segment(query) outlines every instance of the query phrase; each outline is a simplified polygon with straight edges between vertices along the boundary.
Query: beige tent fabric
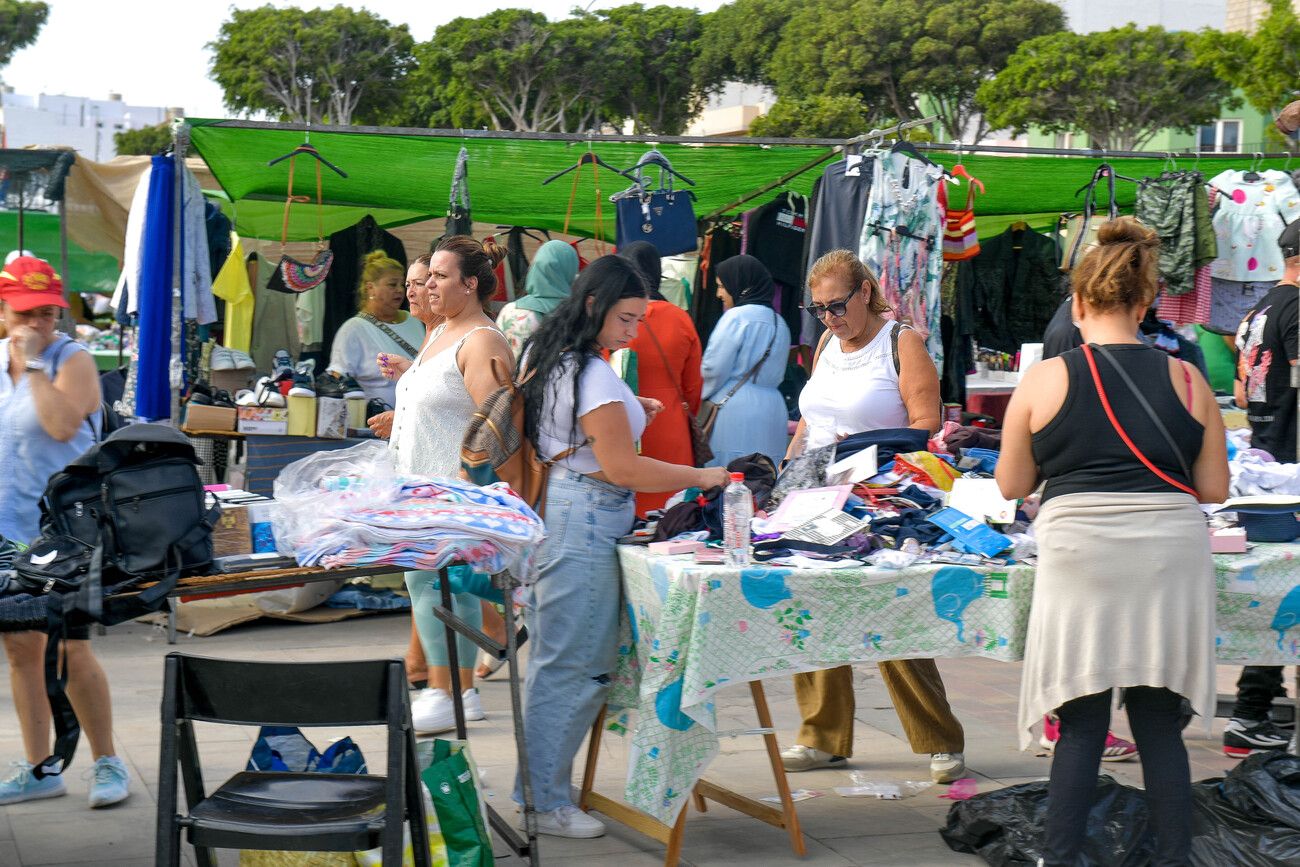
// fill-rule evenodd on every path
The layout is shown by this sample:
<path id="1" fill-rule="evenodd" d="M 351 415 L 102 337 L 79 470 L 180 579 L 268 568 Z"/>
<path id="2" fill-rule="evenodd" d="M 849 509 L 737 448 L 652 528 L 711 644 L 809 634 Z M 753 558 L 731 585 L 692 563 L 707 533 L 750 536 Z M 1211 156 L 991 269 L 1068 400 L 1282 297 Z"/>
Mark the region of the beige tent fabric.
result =
<path id="1" fill-rule="evenodd" d="M 138 184 L 152 163 L 149 156 L 120 156 L 103 164 L 79 158 L 74 164 L 67 179 L 65 202 L 69 238 L 84 249 L 122 257 L 129 209 Z M 219 189 L 218 184 L 202 159 L 188 158 L 185 164 L 195 175 L 202 189 Z"/>

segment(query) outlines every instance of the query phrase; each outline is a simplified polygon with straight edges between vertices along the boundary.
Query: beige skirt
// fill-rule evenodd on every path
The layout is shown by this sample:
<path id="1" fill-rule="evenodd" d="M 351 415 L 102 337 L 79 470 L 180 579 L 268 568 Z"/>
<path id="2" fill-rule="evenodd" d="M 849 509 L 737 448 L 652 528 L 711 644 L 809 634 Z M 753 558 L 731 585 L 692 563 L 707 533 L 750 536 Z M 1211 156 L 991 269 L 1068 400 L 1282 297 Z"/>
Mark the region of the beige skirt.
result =
<path id="1" fill-rule="evenodd" d="M 1031 727 L 1066 701 L 1110 689 L 1137 686 L 1164 687 L 1186 698 L 1208 728 L 1214 709 L 1215 582 L 1206 523 L 1199 507 L 1185 494 L 1110 494 L 1080 493 L 1052 498 L 1041 510 L 1034 525 L 1038 546 L 1038 562 L 1026 646 L 1019 711 L 1020 749 L 1026 749 L 1032 740 Z"/>

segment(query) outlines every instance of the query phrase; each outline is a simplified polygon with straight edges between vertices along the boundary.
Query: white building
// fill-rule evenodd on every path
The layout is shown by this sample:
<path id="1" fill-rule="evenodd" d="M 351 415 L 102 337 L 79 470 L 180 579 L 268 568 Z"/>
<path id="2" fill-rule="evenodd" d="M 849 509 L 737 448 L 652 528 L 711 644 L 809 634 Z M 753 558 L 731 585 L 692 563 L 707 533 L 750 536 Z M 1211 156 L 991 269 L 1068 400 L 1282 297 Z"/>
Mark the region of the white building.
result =
<path id="1" fill-rule="evenodd" d="M 711 96 L 701 112 L 692 122 L 686 132 L 688 136 L 703 136 L 745 135 L 754 120 L 767 112 L 776 101 L 775 93 L 763 86 L 729 82 L 720 93 Z"/>
<path id="2" fill-rule="evenodd" d="M 1218 29 L 1223 29 L 1229 0 L 1142 0 L 1138 3 L 1131 0 L 1054 0 L 1066 12 L 1068 27 L 1075 32 L 1086 33 L 1107 30 L 1130 23 L 1143 27 L 1159 25 L 1169 30 L 1197 30 L 1208 27 Z"/>
<path id="3" fill-rule="evenodd" d="M 1268 0 L 1228 0 L 1226 22 L 1223 29 L 1230 31 L 1253 32 L 1258 25 L 1270 14 L 1271 9 Z M 1293 8 L 1300 14 L 1300 0 L 1292 0 Z"/>
<path id="4" fill-rule="evenodd" d="M 116 156 L 114 133 L 157 125 L 183 114 L 182 109 L 130 105 L 123 101 L 121 94 L 111 93 L 103 100 L 72 96 L 43 94 L 33 96 L 14 93 L 11 87 L 0 86 L 0 147 L 10 148 L 67 146 L 75 149 L 80 156 L 96 161 L 106 161 Z"/>

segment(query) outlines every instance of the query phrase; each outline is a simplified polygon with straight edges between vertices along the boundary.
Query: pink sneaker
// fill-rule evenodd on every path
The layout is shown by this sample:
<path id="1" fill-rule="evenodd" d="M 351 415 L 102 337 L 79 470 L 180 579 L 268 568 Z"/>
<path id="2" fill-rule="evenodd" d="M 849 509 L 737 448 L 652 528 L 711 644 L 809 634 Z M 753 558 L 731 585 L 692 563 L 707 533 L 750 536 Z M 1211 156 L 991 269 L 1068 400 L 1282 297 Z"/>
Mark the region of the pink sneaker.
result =
<path id="1" fill-rule="evenodd" d="M 1139 754 L 1135 744 L 1120 738 L 1108 731 L 1105 745 L 1102 756 L 1102 761 L 1114 762 L 1131 760 Z M 1050 752 L 1054 750 L 1060 735 L 1060 726 L 1058 717 L 1048 715 L 1043 718 L 1043 733 L 1039 740 L 1040 745 Z"/>

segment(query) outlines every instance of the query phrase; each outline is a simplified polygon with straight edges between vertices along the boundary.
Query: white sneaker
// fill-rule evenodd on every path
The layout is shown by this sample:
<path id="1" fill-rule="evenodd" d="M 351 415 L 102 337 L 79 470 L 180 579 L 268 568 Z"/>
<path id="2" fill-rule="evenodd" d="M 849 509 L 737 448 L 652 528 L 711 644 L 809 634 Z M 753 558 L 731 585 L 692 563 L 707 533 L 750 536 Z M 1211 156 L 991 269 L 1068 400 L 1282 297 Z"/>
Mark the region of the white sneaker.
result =
<path id="1" fill-rule="evenodd" d="M 482 707 L 480 694 L 476 688 L 471 687 L 463 692 L 462 697 L 463 708 L 466 721 L 477 721 L 487 719 Z"/>
<path id="2" fill-rule="evenodd" d="M 416 732 L 422 734 L 433 734 L 455 729 L 454 707 L 449 694 L 442 689 L 428 688 L 423 690 L 413 703 L 411 709 L 413 726 Z"/>
<path id="3" fill-rule="evenodd" d="M 573 805 L 566 805 L 552 811 L 535 813 L 538 833 L 553 836 L 580 839 L 596 838 L 604 835 L 606 830 L 602 822 Z M 525 815 L 521 810 L 518 827 L 525 830 Z"/>
<path id="4" fill-rule="evenodd" d="M 797 744 L 781 752 L 782 765 L 787 772 L 797 772 L 823 768 L 844 768 L 847 764 L 847 758 L 802 745 Z"/>
<path id="5" fill-rule="evenodd" d="M 233 369 L 240 370 L 251 370 L 257 367 L 252 357 L 248 353 L 238 350 L 228 349 L 233 365 Z"/>
<path id="6" fill-rule="evenodd" d="M 213 347 L 210 355 L 209 364 L 210 370 L 215 371 L 225 371 L 234 370 L 236 366 L 236 360 L 230 349 L 219 345 Z"/>
<path id="7" fill-rule="evenodd" d="M 951 783 L 965 776 L 966 770 L 963 753 L 939 753 L 932 755 L 930 767 L 931 777 L 934 782 L 944 784 Z"/>

